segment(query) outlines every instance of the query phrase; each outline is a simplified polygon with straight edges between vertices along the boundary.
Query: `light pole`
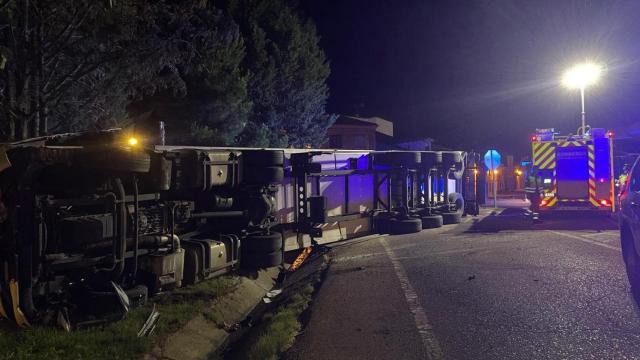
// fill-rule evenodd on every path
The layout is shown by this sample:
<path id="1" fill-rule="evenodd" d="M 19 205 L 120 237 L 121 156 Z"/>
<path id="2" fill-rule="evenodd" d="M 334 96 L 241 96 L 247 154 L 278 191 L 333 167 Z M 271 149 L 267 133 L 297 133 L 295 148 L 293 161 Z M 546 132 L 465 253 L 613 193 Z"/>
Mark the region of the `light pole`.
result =
<path id="1" fill-rule="evenodd" d="M 585 94 L 586 87 L 596 84 L 598 81 L 602 72 L 602 66 L 588 62 L 580 64 L 576 65 L 565 72 L 562 78 L 562 83 L 567 87 L 571 89 L 580 89 L 581 97 L 581 126 L 578 132 L 584 134 L 586 130 Z"/>

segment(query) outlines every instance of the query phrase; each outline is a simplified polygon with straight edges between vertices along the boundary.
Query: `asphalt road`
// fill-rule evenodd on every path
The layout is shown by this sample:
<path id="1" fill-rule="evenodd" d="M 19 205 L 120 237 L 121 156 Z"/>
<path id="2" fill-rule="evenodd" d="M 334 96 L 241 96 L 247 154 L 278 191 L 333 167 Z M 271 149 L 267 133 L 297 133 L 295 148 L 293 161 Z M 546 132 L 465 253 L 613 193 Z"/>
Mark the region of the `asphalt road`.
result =
<path id="1" fill-rule="evenodd" d="M 615 222 L 611 219 L 565 215 L 533 225 L 524 217 L 521 209 L 510 208 L 479 218 L 466 218 L 463 224 L 407 235 L 383 237 L 338 245 L 334 248 L 332 265 L 313 305 L 309 323 L 286 358 L 291 359 L 640 359 L 640 315 L 630 294 L 622 260 Z"/>

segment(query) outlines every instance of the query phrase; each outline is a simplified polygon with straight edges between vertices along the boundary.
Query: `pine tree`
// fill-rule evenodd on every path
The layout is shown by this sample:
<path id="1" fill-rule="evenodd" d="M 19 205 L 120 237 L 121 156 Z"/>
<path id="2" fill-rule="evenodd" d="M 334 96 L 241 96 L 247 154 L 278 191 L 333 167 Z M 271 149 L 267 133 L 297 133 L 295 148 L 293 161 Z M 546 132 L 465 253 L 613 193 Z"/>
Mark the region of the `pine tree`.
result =
<path id="1" fill-rule="evenodd" d="M 333 122 L 335 118 L 326 114 L 325 107 L 328 96 L 326 81 L 331 71 L 323 51 L 318 45 L 319 39 L 314 25 L 310 20 L 306 20 L 291 6 L 284 0 L 228 0 L 223 6 L 229 11 L 241 27 L 248 52 L 242 65 L 250 72 L 248 87 L 250 96 L 254 105 L 249 124 L 241 136 L 244 144 L 256 146 L 293 147 L 319 146 L 324 142 L 326 130 Z"/>

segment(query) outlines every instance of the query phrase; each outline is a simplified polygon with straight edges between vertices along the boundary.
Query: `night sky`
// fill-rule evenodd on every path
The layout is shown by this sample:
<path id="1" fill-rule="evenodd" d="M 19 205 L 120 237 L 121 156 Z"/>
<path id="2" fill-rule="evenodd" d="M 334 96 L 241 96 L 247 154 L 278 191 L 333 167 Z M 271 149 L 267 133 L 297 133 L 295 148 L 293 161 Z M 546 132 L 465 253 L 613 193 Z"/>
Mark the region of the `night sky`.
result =
<path id="1" fill-rule="evenodd" d="M 622 135 L 633 129 L 640 129 L 640 28 L 640 0 L 524 0 L 520 1 L 494 0 L 301 0 L 304 9 L 317 23 L 322 45 L 331 63 L 332 71 L 329 83 L 331 93 L 328 110 L 336 113 L 383 117 L 394 122 L 397 137 L 403 139 L 433 137 L 439 145 L 464 149 L 486 150 L 490 146 L 509 153 L 527 153 L 529 135 L 537 128 L 554 127 L 564 133 L 575 131 L 579 125 L 580 109 L 579 91 L 565 89 L 559 82 L 564 69 L 586 59 L 606 64 L 607 70 L 598 86 L 587 90 L 586 108 L 587 122 L 594 127 L 610 128 Z"/>

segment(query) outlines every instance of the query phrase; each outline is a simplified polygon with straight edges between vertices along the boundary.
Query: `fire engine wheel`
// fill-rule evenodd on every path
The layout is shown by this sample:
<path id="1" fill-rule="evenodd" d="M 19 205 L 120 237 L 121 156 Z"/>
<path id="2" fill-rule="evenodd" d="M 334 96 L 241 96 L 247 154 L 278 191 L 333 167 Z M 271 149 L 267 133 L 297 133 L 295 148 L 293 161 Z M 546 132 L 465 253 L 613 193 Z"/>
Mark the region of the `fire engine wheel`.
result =
<path id="1" fill-rule="evenodd" d="M 265 268 L 277 266 L 281 265 L 283 261 L 283 255 L 281 251 L 275 251 L 270 253 L 256 252 L 242 252 L 240 261 L 242 267 L 248 269 Z"/>
<path id="2" fill-rule="evenodd" d="M 443 217 L 440 215 L 433 215 L 429 216 L 425 216 L 421 217 L 422 225 L 422 229 L 425 229 L 438 228 L 443 226 Z"/>
<path id="3" fill-rule="evenodd" d="M 638 255 L 634 245 L 633 236 L 627 225 L 623 225 L 621 229 L 621 238 L 622 252 L 628 279 L 631 286 L 631 292 L 637 304 L 640 305 L 640 258 Z"/>
<path id="4" fill-rule="evenodd" d="M 422 220 L 419 218 L 411 218 L 407 219 L 389 219 L 389 232 L 392 234 L 407 234 L 420 232 L 422 229 Z"/>
<path id="5" fill-rule="evenodd" d="M 251 167 L 280 166 L 284 164 L 284 152 L 279 150 L 246 150 L 242 152 L 243 163 L 245 167 Z"/>
<path id="6" fill-rule="evenodd" d="M 283 247 L 283 238 L 282 233 L 276 232 L 270 234 L 264 235 L 252 235 L 245 238 L 241 243 L 241 247 L 243 251 L 255 253 L 269 253 L 277 251 L 281 251 Z"/>
<path id="7" fill-rule="evenodd" d="M 451 224 L 457 224 L 461 222 L 462 218 L 461 213 L 459 212 L 445 212 L 441 214 L 441 215 L 443 219 L 443 223 L 444 225 Z"/>
<path id="8" fill-rule="evenodd" d="M 284 169 L 281 167 L 271 166 L 269 167 L 245 167 L 243 177 L 245 183 L 252 184 L 264 184 L 277 183 L 281 182 L 284 178 Z"/>
<path id="9" fill-rule="evenodd" d="M 150 169 L 150 155 L 144 152 L 132 151 L 122 148 L 100 148 L 98 149 L 86 149 L 78 153 L 74 159 L 74 164 L 85 168 L 101 170 L 127 172 L 144 173 L 148 173 Z"/>

